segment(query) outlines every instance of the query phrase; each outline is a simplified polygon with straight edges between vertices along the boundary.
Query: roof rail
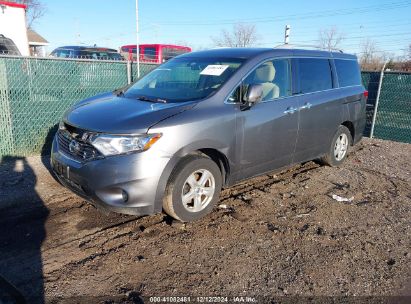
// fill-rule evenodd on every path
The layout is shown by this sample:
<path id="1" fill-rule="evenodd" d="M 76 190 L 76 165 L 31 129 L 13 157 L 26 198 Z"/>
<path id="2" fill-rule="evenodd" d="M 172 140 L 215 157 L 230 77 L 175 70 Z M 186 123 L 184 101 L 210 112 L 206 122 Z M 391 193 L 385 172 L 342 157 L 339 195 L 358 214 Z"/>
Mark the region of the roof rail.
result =
<path id="1" fill-rule="evenodd" d="M 328 51 L 330 52 L 335 51 L 342 53 L 344 53 L 343 50 L 335 48 L 327 48 L 316 45 L 295 44 L 294 44 L 281 44 L 276 46 L 273 48 L 286 49 L 292 49 L 301 47 L 306 48 L 312 48 L 312 49 Z"/>

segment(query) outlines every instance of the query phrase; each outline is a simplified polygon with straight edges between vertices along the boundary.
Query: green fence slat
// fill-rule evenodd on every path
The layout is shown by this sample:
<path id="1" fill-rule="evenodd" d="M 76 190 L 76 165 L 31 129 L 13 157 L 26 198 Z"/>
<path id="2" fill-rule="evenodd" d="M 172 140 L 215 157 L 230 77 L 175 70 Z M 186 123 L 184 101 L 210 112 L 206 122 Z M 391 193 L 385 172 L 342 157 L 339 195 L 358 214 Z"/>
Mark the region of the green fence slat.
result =
<path id="1" fill-rule="evenodd" d="M 364 133 L 365 136 L 369 136 L 370 134 L 375 104 L 380 78 L 380 73 L 378 72 L 362 72 L 361 74 L 364 87 L 369 93 L 369 95 L 367 101 L 366 124 L 365 128 Z"/>
<path id="2" fill-rule="evenodd" d="M 152 63 L 150 64 L 140 64 L 140 78 L 154 69 L 159 65 L 155 64 L 152 64 Z M 138 63 L 134 62 L 131 64 L 131 68 L 132 82 L 136 81 L 138 78 L 138 71 L 137 64 Z"/>
<path id="3" fill-rule="evenodd" d="M 9 154 L 14 151 L 11 114 L 9 103 L 8 84 L 6 62 L 0 57 L 0 156 Z"/>
<path id="4" fill-rule="evenodd" d="M 407 73 L 385 72 L 382 84 L 380 97 L 374 132 L 376 138 L 386 139 L 403 142 L 411 143 L 411 74 Z"/>
<path id="5" fill-rule="evenodd" d="M 14 156 L 23 156 L 39 154 L 50 142 L 50 131 L 54 129 L 66 110 L 71 106 L 81 100 L 105 92 L 112 91 L 127 84 L 127 63 L 123 61 L 118 62 L 98 60 L 65 60 L 50 58 L 3 57 L 0 60 L 0 157 L 7 155 Z M 143 75 L 155 68 L 154 64 L 140 64 L 140 70 Z"/>

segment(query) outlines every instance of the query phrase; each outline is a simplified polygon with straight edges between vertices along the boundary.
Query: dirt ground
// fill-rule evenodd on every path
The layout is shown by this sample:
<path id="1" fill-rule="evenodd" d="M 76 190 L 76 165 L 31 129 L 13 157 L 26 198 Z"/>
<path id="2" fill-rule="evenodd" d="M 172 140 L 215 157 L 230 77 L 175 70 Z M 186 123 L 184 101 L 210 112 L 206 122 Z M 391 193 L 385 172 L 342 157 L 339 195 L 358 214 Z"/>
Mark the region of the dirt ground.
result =
<path id="1" fill-rule="evenodd" d="M 276 297 L 289 296 L 386 296 L 411 294 L 411 145 L 387 141 L 364 139 L 351 153 L 342 167 L 332 168 L 309 162 L 277 174 L 264 175 L 223 191 L 219 205 L 212 214 L 197 222 L 186 224 L 179 223 L 162 214 L 140 218 L 112 213 L 104 214 L 56 182 L 46 168 L 47 160 L 38 157 L 20 158 L 6 157 L 0 165 L 0 275 L 15 286 L 31 303 L 46 301 L 52 303 L 141 303 L 143 297 L 148 303 L 151 296 L 191 297 L 190 301 L 207 302 L 220 300 L 196 297 L 222 296 L 233 302 L 233 296 L 254 297 L 265 302 Z M 340 202 L 332 198 L 334 194 L 351 200 L 347 202 Z"/>

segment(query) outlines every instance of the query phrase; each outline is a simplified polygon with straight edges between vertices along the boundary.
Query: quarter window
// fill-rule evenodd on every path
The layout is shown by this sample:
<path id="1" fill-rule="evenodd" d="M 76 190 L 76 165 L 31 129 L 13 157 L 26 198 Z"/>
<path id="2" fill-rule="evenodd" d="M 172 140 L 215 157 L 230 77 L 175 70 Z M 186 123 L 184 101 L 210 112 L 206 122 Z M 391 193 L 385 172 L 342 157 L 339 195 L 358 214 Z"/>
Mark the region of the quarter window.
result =
<path id="1" fill-rule="evenodd" d="M 304 58 L 300 58 L 299 61 L 299 69 L 300 89 L 300 93 L 308 93 L 312 92 L 321 91 L 333 88 L 332 73 L 329 59 L 320 59 Z"/>
<path id="2" fill-rule="evenodd" d="M 358 85 L 361 85 L 361 79 L 360 70 L 358 64 L 356 60 L 348 60 L 334 59 L 339 83 L 339 86 L 342 87 Z"/>

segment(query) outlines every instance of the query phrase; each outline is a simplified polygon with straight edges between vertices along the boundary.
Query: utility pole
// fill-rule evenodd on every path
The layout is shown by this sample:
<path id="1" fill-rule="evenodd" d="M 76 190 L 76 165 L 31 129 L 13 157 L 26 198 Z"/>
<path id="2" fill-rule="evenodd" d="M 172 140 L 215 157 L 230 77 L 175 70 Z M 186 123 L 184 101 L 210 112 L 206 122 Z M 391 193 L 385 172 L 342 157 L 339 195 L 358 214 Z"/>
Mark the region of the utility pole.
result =
<path id="1" fill-rule="evenodd" d="M 290 26 L 291 25 L 286 25 L 285 29 L 285 33 L 284 44 L 289 44 L 290 27 Z"/>
<path id="2" fill-rule="evenodd" d="M 136 0 L 136 46 L 137 64 L 137 77 L 140 78 L 140 61 L 139 38 L 139 19 L 138 4 L 138 0 Z"/>

